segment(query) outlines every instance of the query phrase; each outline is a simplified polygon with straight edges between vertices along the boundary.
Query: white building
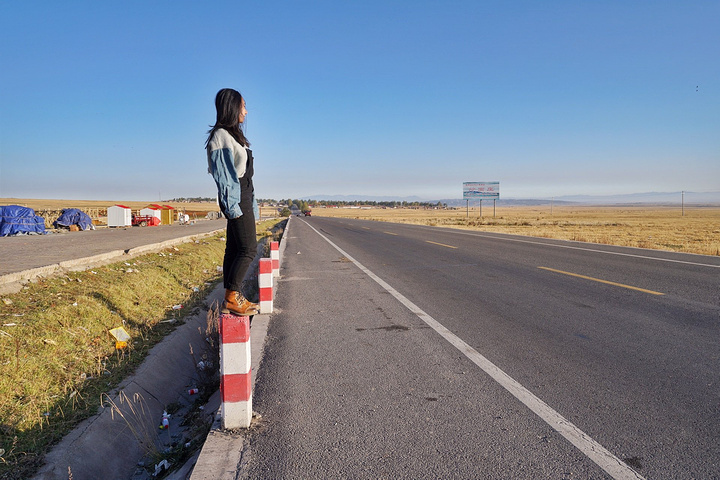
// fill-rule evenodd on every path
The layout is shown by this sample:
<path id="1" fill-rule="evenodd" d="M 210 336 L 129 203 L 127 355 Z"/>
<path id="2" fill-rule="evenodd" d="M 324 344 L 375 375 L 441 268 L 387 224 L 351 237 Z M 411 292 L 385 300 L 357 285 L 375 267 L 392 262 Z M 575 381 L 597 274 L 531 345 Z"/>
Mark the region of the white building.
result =
<path id="1" fill-rule="evenodd" d="M 123 227 L 132 225 L 132 212 L 130 208 L 126 206 L 120 205 L 115 205 L 107 208 L 107 223 L 108 227 Z"/>

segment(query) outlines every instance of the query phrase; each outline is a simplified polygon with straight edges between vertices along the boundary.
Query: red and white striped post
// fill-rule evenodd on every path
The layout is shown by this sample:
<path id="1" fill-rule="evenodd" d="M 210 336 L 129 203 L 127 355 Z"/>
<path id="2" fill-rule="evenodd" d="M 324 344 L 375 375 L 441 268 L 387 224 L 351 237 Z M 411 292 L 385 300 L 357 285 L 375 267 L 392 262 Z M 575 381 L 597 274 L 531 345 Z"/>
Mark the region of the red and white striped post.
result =
<path id="1" fill-rule="evenodd" d="M 272 261 L 272 271 L 273 277 L 279 277 L 279 242 L 275 241 L 271 241 L 271 246 L 270 257 Z"/>
<path id="2" fill-rule="evenodd" d="M 250 344 L 250 320 L 248 316 L 238 316 L 230 314 L 221 314 L 220 319 L 220 366 L 221 380 L 220 384 L 221 398 L 221 420 L 223 429 L 246 428 L 250 426 L 252 415 L 251 351 Z"/>
<path id="3" fill-rule="evenodd" d="M 273 312 L 273 274 L 272 259 L 268 258 L 261 258 L 259 262 L 259 273 L 258 277 L 259 287 L 259 305 L 261 314 L 269 314 Z"/>

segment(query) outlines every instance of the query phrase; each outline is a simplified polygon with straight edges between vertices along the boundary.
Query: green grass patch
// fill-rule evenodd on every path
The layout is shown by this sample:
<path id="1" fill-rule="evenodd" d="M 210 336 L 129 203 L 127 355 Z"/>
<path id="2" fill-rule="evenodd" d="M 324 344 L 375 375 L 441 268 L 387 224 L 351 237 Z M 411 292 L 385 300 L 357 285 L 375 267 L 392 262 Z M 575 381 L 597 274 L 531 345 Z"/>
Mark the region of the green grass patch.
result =
<path id="1" fill-rule="evenodd" d="M 0 309 L 0 479 L 28 478 L 41 464 L 44 453 L 81 421 L 97 412 L 103 395 L 111 391 L 141 363 L 151 348 L 181 323 L 186 315 L 196 312 L 223 275 L 218 271 L 224 253 L 225 241 L 223 233 L 117 263 L 29 283 L 19 293 L 1 296 Z M 279 238 L 282 231 L 279 219 L 258 223 L 258 238 L 268 237 Z M 132 339 L 126 349 L 118 350 L 108 330 L 123 326 Z"/>

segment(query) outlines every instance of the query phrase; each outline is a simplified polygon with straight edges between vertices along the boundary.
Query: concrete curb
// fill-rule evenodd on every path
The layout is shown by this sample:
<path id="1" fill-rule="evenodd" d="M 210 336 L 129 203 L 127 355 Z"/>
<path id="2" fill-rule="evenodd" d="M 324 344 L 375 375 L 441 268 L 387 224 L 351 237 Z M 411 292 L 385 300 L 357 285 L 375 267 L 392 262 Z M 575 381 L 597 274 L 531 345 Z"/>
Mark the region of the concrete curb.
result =
<path id="1" fill-rule="evenodd" d="M 90 268 L 132 258 L 139 255 L 158 251 L 168 247 L 197 240 L 205 237 L 214 235 L 226 229 L 222 228 L 211 232 L 187 236 L 148 245 L 122 250 L 118 250 L 83 258 L 65 261 L 31 269 L 20 272 L 7 274 L 0 276 L 0 293 L 13 293 L 19 291 L 25 282 L 34 280 L 40 277 L 46 277 L 70 271 L 80 271 Z"/>

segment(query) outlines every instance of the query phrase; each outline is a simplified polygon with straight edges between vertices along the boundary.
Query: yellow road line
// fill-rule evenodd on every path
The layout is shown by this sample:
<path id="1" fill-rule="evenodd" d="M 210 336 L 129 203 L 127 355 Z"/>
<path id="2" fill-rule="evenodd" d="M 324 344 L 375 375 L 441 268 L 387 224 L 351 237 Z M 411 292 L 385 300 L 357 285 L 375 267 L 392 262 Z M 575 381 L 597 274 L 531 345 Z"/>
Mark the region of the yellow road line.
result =
<path id="1" fill-rule="evenodd" d="M 383 233 L 391 235 L 397 236 L 400 234 L 385 231 L 384 233 L 383 231 Z"/>
<path id="2" fill-rule="evenodd" d="M 582 275 L 563 271 L 550 268 L 546 267 L 537 267 L 541 269 L 567 275 L 598 282 L 643 292 L 655 295 L 664 295 L 664 293 L 654 291 L 640 288 L 619 283 L 604 280 Z"/>
<path id="3" fill-rule="evenodd" d="M 449 248 L 456 249 L 459 247 L 453 246 L 452 246 L 440 243 L 430 241 L 426 241 L 426 243 L 429 243 L 437 245 L 446 247 Z"/>

